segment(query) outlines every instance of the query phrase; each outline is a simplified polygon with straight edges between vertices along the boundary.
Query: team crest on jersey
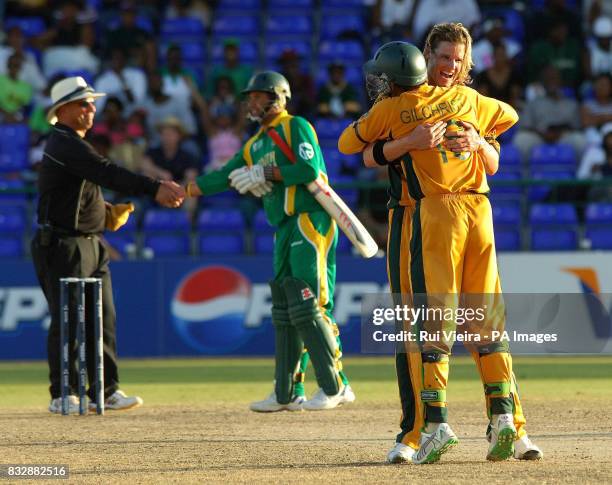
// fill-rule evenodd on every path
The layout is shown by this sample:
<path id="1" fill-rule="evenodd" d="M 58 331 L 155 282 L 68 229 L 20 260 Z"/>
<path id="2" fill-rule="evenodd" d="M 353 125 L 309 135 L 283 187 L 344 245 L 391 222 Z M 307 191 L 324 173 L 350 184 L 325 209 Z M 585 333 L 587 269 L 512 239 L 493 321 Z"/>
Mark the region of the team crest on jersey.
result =
<path id="1" fill-rule="evenodd" d="M 314 298 L 314 294 L 312 292 L 310 288 L 303 288 L 301 291 L 302 300 L 306 300 Z"/>
<path id="2" fill-rule="evenodd" d="M 299 154 L 302 159 L 309 160 L 313 158 L 314 156 L 314 151 L 313 146 L 309 143 L 305 142 L 301 142 L 299 146 Z"/>
<path id="3" fill-rule="evenodd" d="M 259 141 L 254 142 L 252 146 L 252 148 L 254 151 L 258 151 L 262 146 L 263 142 L 262 140 L 257 140 Z"/>

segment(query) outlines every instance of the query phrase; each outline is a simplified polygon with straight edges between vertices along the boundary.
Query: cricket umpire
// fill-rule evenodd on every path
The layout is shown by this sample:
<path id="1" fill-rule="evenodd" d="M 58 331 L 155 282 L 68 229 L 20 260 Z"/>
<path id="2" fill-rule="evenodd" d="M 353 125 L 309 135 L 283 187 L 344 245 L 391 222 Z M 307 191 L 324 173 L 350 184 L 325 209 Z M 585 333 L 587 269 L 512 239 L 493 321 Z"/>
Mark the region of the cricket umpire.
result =
<path id="1" fill-rule="evenodd" d="M 184 191 L 173 182 L 161 182 L 133 173 L 114 164 L 100 155 L 83 138 L 92 125 L 96 109 L 93 101 L 105 93 L 98 93 L 80 77 L 69 77 L 57 82 L 51 89 L 52 105 L 46 118 L 53 126 L 45 148 L 38 181 L 39 199 L 37 210 L 39 227 L 32 241 L 31 247 L 33 260 L 39 282 L 47 300 L 51 316 L 51 322 L 48 334 L 48 357 L 51 400 L 49 412 L 61 413 L 60 336 L 60 277 L 97 277 L 102 279 L 103 329 L 105 404 L 107 409 L 127 409 L 139 406 L 143 403 L 139 397 L 128 397 L 120 390 L 117 363 L 115 326 L 116 317 L 112 291 L 108 249 L 99 237 L 106 228 L 115 230 L 125 223 L 132 209 L 129 204 L 112 206 L 103 200 L 102 188 L 136 196 L 150 195 L 166 207 L 177 207 L 182 203 Z M 87 330 L 86 342 L 89 382 L 94 383 L 94 344 L 93 331 Z M 75 334 L 76 322 L 70 320 L 71 358 L 71 388 L 76 389 L 76 371 L 74 367 L 76 356 Z M 78 399 L 71 391 L 69 412 L 78 412 Z M 93 386 L 89 386 L 90 408 L 95 407 Z"/>

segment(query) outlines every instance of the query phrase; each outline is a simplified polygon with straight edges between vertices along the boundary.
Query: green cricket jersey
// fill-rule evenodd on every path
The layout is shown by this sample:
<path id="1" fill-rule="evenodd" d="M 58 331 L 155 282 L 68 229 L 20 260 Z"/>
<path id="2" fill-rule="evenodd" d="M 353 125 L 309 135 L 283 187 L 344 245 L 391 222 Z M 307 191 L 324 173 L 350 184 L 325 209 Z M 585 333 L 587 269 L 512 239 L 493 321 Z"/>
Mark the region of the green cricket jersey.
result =
<path id="1" fill-rule="evenodd" d="M 282 111 L 267 127 L 263 127 L 245 143 L 239 152 L 221 169 L 198 177 L 196 183 L 204 195 L 211 195 L 230 188 L 228 177 L 231 171 L 246 165 L 251 166 L 255 164 L 279 167 L 283 180 L 275 183 L 271 192 L 263 197 L 263 206 L 270 224 L 277 226 L 287 218 L 295 214 L 323 210 L 304 185 L 314 180 L 321 174 L 327 179 L 326 168 L 315 130 L 309 122 L 303 118 L 289 115 L 286 111 Z M 276 130 L 292 149 L 297 159 L 295 164 L 289 160 L 266 132 L 270 128 Z"/>

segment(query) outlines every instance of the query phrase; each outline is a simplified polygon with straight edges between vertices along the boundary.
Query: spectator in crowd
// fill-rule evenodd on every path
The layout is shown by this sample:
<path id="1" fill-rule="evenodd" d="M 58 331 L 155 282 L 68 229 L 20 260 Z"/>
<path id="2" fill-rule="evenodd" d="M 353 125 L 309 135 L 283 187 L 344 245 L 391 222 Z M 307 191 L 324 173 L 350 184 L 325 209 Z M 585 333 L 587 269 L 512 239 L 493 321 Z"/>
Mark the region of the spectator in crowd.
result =
<path id="1" fill-rule="evenodd" d="M 599 130 L 605 123 L 612 122 L 612 78 L 610 74 L 600 74 L 595 79 L 593 83 L 594 98 L 583 101 L 581 109 L 581 118 L 583 127 L 589 144 L 599 144 L 601 141 Z"/>
<path id="2" fill-rule="evenodd" d="M 107 70 L 102 73 L 98 78 L 96 82 L 96 89 L 110 96 L 115 96 L 124 104 L 127 114 L 131 113 L 137 106 L 141 105 L 146 95 L 147 90 L 146 83 L 146 77 L 142 70 L 127 66 L 125 55 L 121 49 L 115 49 L 111 51 L 110 63 Z M 103 110 L 107 97 L 101 97 L 98 102 L 98 109 Z"/>
<path id="3" fill-rule="evenodd" d="M 602 16 L 595 20 L 592 31 L 593 37 L 588 40 L 586 47 L 586 52 L 584 66 L 585 78 L 592 78 L 600 74 L 608 74 L 612 73 L 612 18 Z"/>
<path id="4" fill-rule="evenodd" d="M 161 146 L 148 149 L 143 160 L 141 169 L 143 174 L 155 179 L 180 181 L 184 184 L 195 181 L 196 176 L 201 172 L 201 162 L 192 153 L 181 146 L 183 140 L 187 134 L 179 118 L 168 117 L 158 127 L 160 134 Z M 181 206 L 192 214 L 195 209 L 197 199 L 193 199 L 189 204 Z"/>
<path id="5" fill-rule="evenodd" d="M 36 93 L 44 90 L 47 83 L 45 78 L 42 74 L 35 57 L 32 53 L 25 50 L 25 38 L 21 29 L 19 26 L 12 26 L 6 33 L 6 45 L 0 46 L 0 74 L 7 74 L 7 62 L 10 55 L 15 53 L 20 54 L 23 60 L 18 77 L 20 80 L 26 82 L 32 86 Z"/>
<path id="6" fill-rule="evenodd" d="M 349 117 L 356 118 L 360 116 L 362 110 L 358 98 L 358 94 L 356 90 L 345 78 L 345 65 L 340 61 L 335 61 L 328 65 L 329 80 L 325 85 L 320 88 L 318 95 L 318 115 L 340 118 Z"/>
<path id="7" fill-rule="evenodd" d="M 238 103 L 232 78 L 226 76 L 222 76 L 215 79 L 214 92 L 208 103 L 208 110 L 214 110 L 219 106 L 230 106 L 235 112 L 237 108 Z"/>
<path id="8" fill-rule="evenodd" d="M 19 74 L 21 70 L 23 59 L 21 54 L 15 53 L 8 58 L 7 69 L 7 74 L 0 75 L 0 121 L 6 123 L 20 123 L 25 121 L 25 108 L 30 104 L 33 94 L 33 90 L 31 85 L 19 79 Z"/>
<path id="9" fill-rule="evenodd" d="M 472 57 L 474 64 L 473 70 L 476 75 L 493 66 L 495 61 L 494 56 L 494 50 L 496 46 L 501 45 L 505 46 L 506 57 L 510 60 L 514 61 L 515 57 L 521 52 L 522 46 L 510 37 L 505 37 L 505 29 L 503 19 L 499 18 L 491 18 L 484 22 L 483 27 L 484 37 L 474 44 L 472 52 Z"/>
<path id="10" fill-rule="evenodd" d="M 564 97 L 562 90 L 561 76 L 559 71 L 555 66 L 549 65 L 542 71 L 542 79 L 545 95 L 526 103 L 519 120 L 519 129 L 512 141 L 520 151 L 524 161 L 527 161 L 533 147 L 541 143 L 567 143 L 573 146 L 579 158 L 582 154 L 586 143 L 584 134 L 581 130 L 579 105 L 575 99 Z"/>
<path id="11" fill-rule="evenodd" d="M 47 78 L 58 72 L 67 70 L 74 71 L 83 70 L 93 74 L 97 73 L 99 66 L 99 60 L 91 53 L 95 43 L 95 32 L 90 19 L 81 19 L 79 15 L 81 6 L 77 0 L 63 0 L 54 14 L 55 23 L 35 40 L 36 46 L 43 50 L 43 72 Z"/>
<path id="12" fill-rule="evenodd" d="M 582 0 L 582 6 L 583 28 L 584 32 L 590 32 L 594 22 L 598 17 L 605 16 L 612 19 L 612 2 L 605 0 Z"/>
<path id="13" fill-rule="evenodd" d="M 564 87 L 576 88 L 580 82 L 581 56 L 580 45 L 576 38 L 568 36 L 568 27 L 563 20 L 557 19 L 551 26 L 545 39 L 540 40 L 533 44 L 528 53 L 528 70 L 529 82 L 537 81 L 544 67 L 548 65 L 553 65 L 560 71 L 562 83 Z"/>
<path id="14" fill-rule="evenodd" d="M 222 167 L 240 150 L 244 136 L 244 124 L 242 121 L 247 117 L 239 115 L 235 104 L 228 104 L 218 103 L 210 106 L 203 113 L 203 123 L 208 142 L 208 148 L 209 162 L 206 167 L 206 171 L 211 171 L 216 170 Z"/>
<path id="15" fill-rule="evenodd" d="M 190 17 L 200 20 L 205 27 L 210 27 L 211 9 L 210 2 L 201 0 L 170 0 L 169 4 L 166 10 L 165 18 L 171 19 L 174 18 L 179 18 Z"/>
<path id="16" fill-rule="evenodd" d="M 108 98 L 103 111 L 101 121 L 97 121 L 89 133 L 95 136 L 103 135 L 108 137 L 111 143 L 111 147 L 109 150 L 109 155 L 111 159 L 121 161 L 119 164 L 131 171 L 139 172 L 144 150 L 144 129 L 136 114 L 126 119 L 124 116 L 125 109 L 123 104 L 119 98 L 111 96 Z"/>
<path id="17" fill-rule="evenodd" d="M 224 40 L 223 45 L 223 65 L 213 66 L 208 77 L 206 85 L 206 94 L 209 99 L 213 95 L 217 80 L 221 77 L 230 77 L 233 83 L 234 93 L 237 96 L 246 86 L 253 72 L 252 67 L 241 63 L 240 60 L 240 47 L 239 40 L 234 38 L 229 38 Z"/>
<path id="18" fill-rule="evenodd" d="M 577 174 L 577 178 L 581 180 L 592 179 L 597 179 L 603 176 L 612 177 L 612 121 L 601 127 L 600 135 L 602 142 L 598 145 L 589 147 L 582 158 Z"/>
<path id="19" fill-rule="evenodd" d="M 521 100 L 523 91 L 522 78 L 507 55 L 506 47 L 504 43 L 498 43 L 493 49 L 493 64 L 485 70 L 477 75 L 475 79 L 475 88 L 484 95 L 504 101 L 508 103 L 517 109 L 521 107 Z"/>
<path id="20" fill-rule="evenodd" d="M 576 41 L 580 41 L 582 34 L 582 29 L 579 20 L 579 13 L 565 0 L 546 0 L 542 8 L 528 8 L 525 13 L 526 21 L 526 45 L 530 45 L 539 39 L 546 38 L 549 33 L 557 23 L 562 23 L 568 28 L 568 36 L 575 39 Z"/>
<path id="21" fill-rule="evenodd" d="M 180 46 L 176 45 L 170 45 L 167 51 L 166 66 L 161 71 L 163 81 L 162 88 L 163 92 L 175 100 L 180 106 L 183 113 L 181 117 L 181 121 L 187 133 L 194 135 L 197 131 L 196 119 L 194 115 L 193 109 L 197 107 L 201 111 L 205 105 L 202 97 L 197 87 L 193 74 L 182 65 L 182 52 Z"/>
<path id="22" fill-rule="evenodd" d="M 420 1 L 417 0 L 376 0 L 373 10 L 373 21 L 374 33 L 383 43 L 386 42 L 403 38 L 411 38 L 412 34 L 412 26 L 416 7 Z"/>
<path id="23" fill-rule="evenodd" d="M 416 0 L 418 4 L 415 12 L 412 38 L 419 47 L 424 44 L 425 36 L 433 25 L 445 22 L 457 22 L 461 23 L 470 30 L 481 20 L 481 13 L 476 0 Z"/>
<path id="24" fill-rule="evenodd" d="M 107 54 L 116 49 L 121 50 L 127 60 L 129 65 L 137 66 L 149 71 L 157 67 L 157 54 L 155 42 L 151 34 L 137 25 L 137 7 L 135 2 L 129 0 L 121 1 L 120 18 L 120 23 L 117 27 L 107 32 L 104 44 L 105 44 Z"/>
<path id="25" fill-rule="evenodd" d="M 281 72 L 285 77 L 291 87 L 291 98 L 287 105 L 287 109 L 291 114 L 302 116 L 308 118 L 313 112 L 313 102 L 316 98 L 316 91 L 315 84 L 310 74 L 303 72 L 300 64 L 301 58 L 297 51 L 293 49 L 286 49 L 282 53 L 277 62 L 281 68 Z"/>
<path id="26" fill-rule="evenodd" d="M 154 71 L 149 74 L 147 79 L 148 89 L 148 94 L 140 107 L 144 112 L 146 116 L 146 131 L 150 146 L 158 146 L 160 142 L 159 137 L 159 133 L 157 128 L 163 120 L 170 117 L 174 117 L 180 120 L 181 124 L 189 135 L 195 135 L 195 126 L 191 125 L 191 132 L 187 126 L 191 122 L 191 118 L 182 108 L 182 106 L 177 99 L 170 97 L 162 91 L 163 83 L 162 75 L 158 71 Z"/>

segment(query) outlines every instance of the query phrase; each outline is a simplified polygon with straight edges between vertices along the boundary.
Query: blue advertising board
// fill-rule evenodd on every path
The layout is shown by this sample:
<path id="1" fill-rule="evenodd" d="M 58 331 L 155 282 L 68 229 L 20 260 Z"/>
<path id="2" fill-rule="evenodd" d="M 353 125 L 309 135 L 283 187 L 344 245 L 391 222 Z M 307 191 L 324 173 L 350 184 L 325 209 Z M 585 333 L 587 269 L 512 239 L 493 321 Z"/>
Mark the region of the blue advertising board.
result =
<path id="1" fill-rule="evenodd" d="M 118 353 L 123 357 L 193 356 L 209 355 L 273 355 L 274 339 L 270 316 L 270 294 L 267 282 L 272 276 L 272 259 L 267 256 L 248 257 L 238 256 L 211 259 L 164 259 L 149 261 L 114 262 L 111 267 L 117 317 Z M 46 336 L 49 320 L 47 305 L 36 279 L 32 264 L 27 262 L 3 262 L 0 278 L 0 359 L 46 359 Z M 334 313 L 341 331 L 345 353 L 358 353 L 360 349 L 360 315 L 362 294 L 382 291 L 387 285 L 385 259 L 366 260 L 350 256 L 339 256 L 337 284 L 335 293 L 336 305 Z"/>

